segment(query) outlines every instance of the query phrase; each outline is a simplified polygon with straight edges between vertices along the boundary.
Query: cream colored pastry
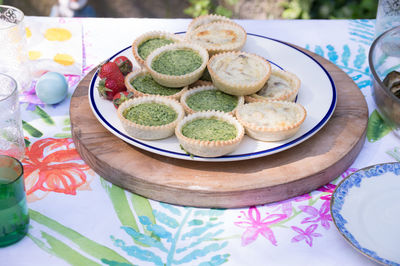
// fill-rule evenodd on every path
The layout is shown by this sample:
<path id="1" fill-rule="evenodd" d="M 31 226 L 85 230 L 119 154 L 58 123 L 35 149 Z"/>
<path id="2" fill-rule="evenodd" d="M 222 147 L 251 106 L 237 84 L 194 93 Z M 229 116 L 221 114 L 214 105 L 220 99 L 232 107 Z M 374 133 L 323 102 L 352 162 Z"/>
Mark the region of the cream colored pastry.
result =
<path id="1" fill-rule="evenodd" d="M 255 139 L 263 141 L 278 141 L 290 138 L 299 130 L 300 126 L 304 121 L 306 117 L 306 111 L 302 105 L 296 103 L 284 101 L 272 101 L 270 102 L 255 102 L 246 104 L 238 108 L 236 112 L 236 116 L 238 120 L 244 127 L 249 136 Z"/>
<path id="2" fill-rule="evenodd" d="M 271 72 L 271 66 L 269 62 L 260 56 L 254 54 L 243 52 L 228 52 L 215 55 L 209 60 L 207 67 L 215 87 L 229 94 L 242 96 L 252 94 L 256 92 L 262 88 L 270 76 Z"/>
<path id="3" fill-rule="evenodd" d="M 224 16 L 212 14 L 206 14 L 208 15 L 204 15 L 194 18 L 191 22 L 188 27 L 187 33 L 188 33 L 194 30 L 203 25 L 214 22 L 221 21 L 226 22 L 230 22 L 234 23 L 233 21 L 228 18 Z"/>
<path id="4" fill-rule="evenodd" d="M 133 92 L 135 97 L 147 96 L 152 95 L 158 95 L 164 97 L 172 98 L 179 101 L 181 96 L 184 92 L 188 90 L 188 86 L 180 88 L 171 88 L 163 86 L 159 84 L 153 79 L 148 71 L 144 69 L 137 69 L 125 75 L 125 85 L 128 91 Z M 140 82 L 142 84 L 137 84 Z"/>
<path id="5" fill-rule="evenodd" d="M 244 136 L 244 128 L 234 117 L 226 113 L 215 111 L 207 111 L 203 112 L 198 112 L 187 116 L 179 122 L 175 130 L 175 134 L 181 146 L 188 152 L 194 155 L 205 157 L 218 157 L 232 152 L 239 146 Z"/>
<path id="6" fill-rule="evenodd" d="M 181 37 L 172 33 L 161 31 L 151 31 L 143 34 L 138 37 L 134 41 L 132 45 L 132 52 L 135 59 L 140 65 L 144 65 L 146 58 L 150 51 L 165 45 L 172 43 L 176 43 L 182 41 Z M 151 47 L 147 47 L 147 49 L 143 49 L 143 51 L 140 51 L 141 46 L 147 42 L 152 42 Z M 158 44 L 154 43 L 155 39 Z"/>
<path id="7" fill-rule="evenodd" d="M 246 102 L 267 101 L 275 100 L 282 101 L 294 101 L 298 93 L 301 83 L 299 78 L 294 74 L 287 71 L 276 69 L 272 69 L 271 74 L 268 80 L 264 86 L 256 93 L 245 97 Z"/>
<path id="8" fill-rule="evenodd" d="M 237 51 L 241 49 L 244 45 L 246 41 L 247 35 L 244 29 L 239 25 L 235 23 L 227 22 L 222 22 L 222 21 L 205 24 L 186 34 L 186 39 L 191 42 L 198 44 L 206 48 L 210 55 L 222 52 L 233 51 Z"/>
<path id="9" fill-rule="evenodd" d="M 184 111 L 182 106 L 175 100 L 169 98 L 158 96 L 142 96 L 144 97 L 133 98 L 122 103 L 117 110 L 118 117 L 127 133 L 133 137 L 146 140 L 153 140 L 166 138 L 174 134 L 175 126 L 184 118 Z M 142 108 L 136 112 L 132 111 L 135 108 Z M 154 106 L 153 110 L 150 109 Z M 147 112 L 146 110 L 151 110 Z"/>
<path id="10" fill-rule="evenodd" d="M 183 43 L 170 44 L 154 50 L 147 58 L 145 62 L 145 65 L 153 78 L 160 84 L 164 86 L 176 88 L 177 87 L 183 87 L 195 82 L 201 77 L 206 67 L 209 58 L 208 53 L 204 48 L 196 44 L 181 42 Z"/>

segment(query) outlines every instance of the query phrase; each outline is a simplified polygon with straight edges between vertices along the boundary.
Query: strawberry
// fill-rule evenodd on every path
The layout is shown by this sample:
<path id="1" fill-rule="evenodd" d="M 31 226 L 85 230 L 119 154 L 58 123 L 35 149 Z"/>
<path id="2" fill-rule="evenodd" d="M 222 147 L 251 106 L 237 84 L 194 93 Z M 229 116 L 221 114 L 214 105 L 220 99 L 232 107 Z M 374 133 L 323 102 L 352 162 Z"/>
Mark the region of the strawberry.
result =
<path id="1" fill-rule="evenodd" d="M 100 96 L 105 98 L 108 100 L 113 100 L 114 95 L 118 93 L 119 92 L 127 90 L 124 84 L 124 79 L 122 75 L 122 81 L 121 78 L 114 79 L 108 78 L 101 79 L 97 88 L 100 94 Z"/>
<path id="2" fill-rule="evenodd" d="M 120 105 L 127 100 L 133 98 L 134 96 L 135 95 L 131 92 L 125 91 L 121 91 L 123 92 L 119 92 L 114 95 L 113 100 L 112 100 L 115 107 L 116 108 L 120 107 L 118 106 Z"/>
<path id="3" fill-rule="evenodd" d="M 125 56 L 119 56 L 112 62 L 115 62 L 124 76 L 131 72 L 133 67 L 132 62 Z"/>
<path id="4" fill-rule="evenodd" d="M 100 78 L 102 79 L 107 78 L 117 80 L 121 78 L 121 76 L 123 76 L 118 66 L 115 62 L 108 61 L 106 62 L 100 66 L 99 75 Z"/>

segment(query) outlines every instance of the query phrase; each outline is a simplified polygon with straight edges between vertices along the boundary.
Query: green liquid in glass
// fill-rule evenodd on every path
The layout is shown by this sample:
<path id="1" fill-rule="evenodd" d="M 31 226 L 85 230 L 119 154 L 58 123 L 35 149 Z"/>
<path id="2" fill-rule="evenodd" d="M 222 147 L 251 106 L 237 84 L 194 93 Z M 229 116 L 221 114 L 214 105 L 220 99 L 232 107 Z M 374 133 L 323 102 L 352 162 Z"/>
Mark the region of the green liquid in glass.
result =
<path id="1" fill-rule="evenodd" d="M 24 237 L 28 231 L 29 223 L 29 218 L 24 186 L 24 181 L 21 168 L 21 174 L 19 174 L 14 170 L 12 168 L 0 166 L 0 247 L 9 245 L 16 242 Z M 4 158 L 4 157 L 0 159 L 0 163 Z"/>

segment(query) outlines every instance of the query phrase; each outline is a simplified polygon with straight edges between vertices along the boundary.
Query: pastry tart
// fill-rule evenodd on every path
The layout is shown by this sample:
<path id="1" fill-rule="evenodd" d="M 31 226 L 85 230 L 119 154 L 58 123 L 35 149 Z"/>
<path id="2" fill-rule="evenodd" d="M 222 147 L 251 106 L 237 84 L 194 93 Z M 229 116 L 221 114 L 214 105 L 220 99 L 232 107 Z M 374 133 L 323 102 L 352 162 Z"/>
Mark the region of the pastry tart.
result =
<path id="1" fill-rule="evenodd" d="M 197 112 L 211 110 L 220 111 L 232 114 L 233 115 L 234 111 L 240 106 L 244 104 L 244 97 L 227 94 L 217 89 L 212 85 L 206 86 L 200 86 L 189 90 L 182 94 L 180 101 L 184 109 L 187 114 L 191 114 Z"/>
<path id="2" fill-rule="evenodd" d="M 172 33 L 160 31 L 151 31 L 141 35 L 135 39 L 132 45 L 132 49 L 133 55 L 136 60 L 140 65 L 144 65 L 145 60 L 150 53 L 156 49 L 165 45 L 176 43 L 181 41 L 181 37 Z"/>
<path id="3" fill-rule="evenodd" d="M 235 150 L 241 142 L 244 136 L 244 128 L 234 117 L 226 113 L 215 111 L 205 111 L 203 112 L 198 112 L 187 116 L 179 122 L 175 130 L 175 134 L 179 142 L 184 149 L 191 154 L 204 157 L 218 157 L 229 153 Z"/>
<path id="4" fill-rule="evenodd" d="M 284 101 L 294 101 L 298 93 L 301 84 L 300 80 L 297 76 L 292 73 L 285 71 L 276 69 L 272 69 L 271 74 L 267 82 L 257 93 L 245 96 L 246 102 L 269 101 L 273 100 Z"/>
<path id="5" fill-rule="evenodd" d="M 260 56 L 254 54 L 243 52 L 227 52 L 214 55 L 209 61 L 207 67 L 212 79 L 214 85 L 220 90 L 233 95 L 247 95 L 255 93 L 262 88 L 270 76 L 271 72 L 271 66 L 269 62 Z"/>
<path id="6" fill-rule="evenodd" d="M 142 97 L 135 98 L 124 102 L 120 105 L 117 111 L 118 116 L 124 128 L 129 135 L 136 138 L 147 140 L 153 140 L 166 138 L 174 134 L 175 128 L 179 121 L 183 119 L 184 115 L 184 111 L 181 105 L 175 100 L 159 96 L 144 96 Z"/>
<path id="7" fill-rule="evenodd" d="M 171 98 L 175 99 L 179 101 L 181 96 L 188 88 L 187 86 L 179 88 L 173 88 L 167 87 L 157 83 L 152 77 L 149 72 L 145 70 L 137 69 L 127 74 L 125 78 L 125 85 L 128 91 L 133 92 L 134 96 L 137 97 L 153 95 L 157 95 Z"/>
<path id="8" fill-rule="evenodd" d="M 188 41 L 193 42 L 202 46 L 207 49 L 210 55 L 230 51 L 237 51 L 241 49 L 244 45 L 246 41 L 247 35 L 244 29 L 239 25 L 235 23 L 227 22 L 214 22 L 200 26 L 194 30 L 187 33 L 185 37 Z"/>
<path id="9" fill-rule="evenodd" d="M 296 103 L 284 101 L 272 101 L 270 102 L 255 102 L 246 104 L 238 108 L 236 112 L 236 117 L 246 130 L 246 134 L 255 139 L 263 141 L 278 141 L 290 138 L 297 132 L 304 121 L 306 117 L 306 111 L 302 105 Z"/>
<path id="10" fill-rule="evenodd" d="M 145 62 L 145 65 L 153 78 L 158 83 L 167 87 L 183 87 L 195 82 L 202 76 L 209 58 L 208 53 L 203 47 L 195 44 L 182 42 L 168 45 L 159 48 L 153 51 L 147 58 Z"/>
<path id="11" fill-rule="evenodd" d="M 203 25 L 219 21 L 235 23 L 233 21 L 228 18 L 224 16 L 213 14 L 206 14 L 208 15 L 204 15 L 194 18 L 188 26 L 188 28 L 187 33 L 188 33 L 194 30 Z"/>
<path id="12" fill-rule="evenodd" d="M 190 89 L 201 86 L 211 86 L 214 84 L 210 81 L 199 80 L 197 81 L 196 82 L 189 85 L 189 89 Z"/>

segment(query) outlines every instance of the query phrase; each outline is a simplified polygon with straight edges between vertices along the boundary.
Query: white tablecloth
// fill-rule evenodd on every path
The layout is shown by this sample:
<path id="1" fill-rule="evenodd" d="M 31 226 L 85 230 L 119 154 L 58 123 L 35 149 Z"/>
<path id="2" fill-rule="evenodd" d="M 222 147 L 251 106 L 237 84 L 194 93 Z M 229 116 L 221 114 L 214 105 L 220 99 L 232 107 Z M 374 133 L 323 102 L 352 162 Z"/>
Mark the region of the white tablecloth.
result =
<path id="1" fill-rule="evenodd" d="M 123 190 L 106 181 L 92 171 L 78 155 L 70 134 L 69 111 L 70 98 L 79 80 L 99 63 L 131 44 L 138 35 L 151 30 L 163 30 L 173 32 L 185 31 L 190 19 L 126 19 L 80 18 L 72 19 L 37 17 L 27 17 L 25 23 L 29 31 L 28 40 L 30 53 L 37 77 L 46 70 L 56 70 L 67 76 L 70 86 L 68 99 L 57 105 L 45 105 L 34 95 L 34 87 L 21 96 L 23 119 L 37 131 L 25 127 L 26 140 L 29 144 L 25 162 L 25 179 L 31 218 L 31 225 L 28 236 L 14 245 L 0 249 L 0 265 L 127 265 L 131 263 L 137 265 L 311 265 L 370 265 L 375 264 L 349 245 L 334 226 L 329 210 L 330 196 L 337 183 L 349 174 L 361 168 L 378 163 L 396 161 L 393 155 L 400 144 L 392 132 L 373 129 L 369 130 L 368 137 L 360 154 L 350 168 L 331 183 L 311 193 L 279 203 L 239 209 L 204 209 L 176 206 L 146 199 Z M 278 20 L 274 21 L 240 20 L 240 24 L 250 33 L 266 36 L 304 47 L 328 59 L 344 70 L 357 84 L 367 100 L 371 119 L 376 119 L 375 105 L 371 97 L 371 85 L 367 60 L 369 48 L 374 36 L 374 20 Z M 53 60 L 58 53 L 65 61 Z M 57 40 L 50 40 L 48 33 Z"/>

